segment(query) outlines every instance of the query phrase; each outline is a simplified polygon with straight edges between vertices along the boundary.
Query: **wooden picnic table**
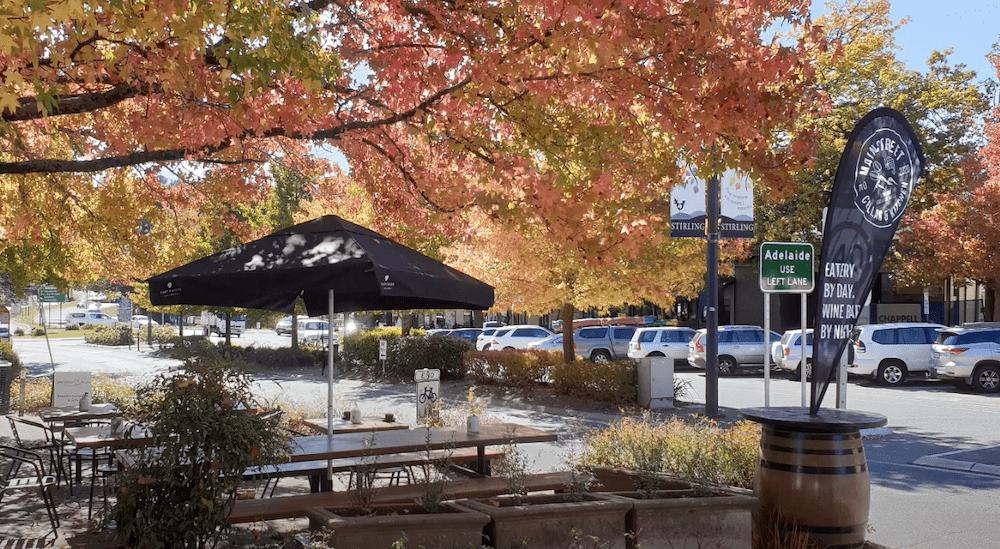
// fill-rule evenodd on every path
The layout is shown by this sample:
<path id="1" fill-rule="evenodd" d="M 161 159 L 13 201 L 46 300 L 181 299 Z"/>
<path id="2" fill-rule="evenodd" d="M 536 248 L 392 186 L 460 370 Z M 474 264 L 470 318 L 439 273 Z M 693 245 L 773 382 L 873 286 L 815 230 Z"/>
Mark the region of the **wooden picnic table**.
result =
<path id="1" fill-rule="evenodd" d="M 333 423 L 333 429 L 330 433 L 338 435 L 343 434 L 361 432 L 368 432 L 409 429 L 409 423 L 396 420 L 392 422 L 388 422 L 381 418 L 363 418 L 361 423 L 356 424 L 341 418 L 334 418 Z M 303 424 L 325 435 L 328 433 L 328 422 L 327 418 L 311 418 L 302 420 Z"/>
<path id="2" fill-rule="evenodd" d="M 477 434 L 468 433 L 466 427 L 419 427 L 414 429 L 348 433 L 336 435 L 321 435 L 293 438 L 290 442 L 290 462 L 296 462 L 355 457 L 372 456 L 453 448 L 477 447 L 477 471 L 484 474 L 487 470 L 485 451 L 487 446 L 556 441 L 558 435 L 532 427 L 509 423 L 483 424 Z"/>
<path id="3" fill-rule="evenodd" d="M 64 407 L 44 407 L 40 409 L 38 413 L 42 420 L 49 423 L 67 423 L 86 422 L 107 419 L 111 419 L 122 415 L 122 413 L 114 404 L 108 403 L 101 404 L 92 404 L 87 411 L 80 411 L 78 406 Z"/>

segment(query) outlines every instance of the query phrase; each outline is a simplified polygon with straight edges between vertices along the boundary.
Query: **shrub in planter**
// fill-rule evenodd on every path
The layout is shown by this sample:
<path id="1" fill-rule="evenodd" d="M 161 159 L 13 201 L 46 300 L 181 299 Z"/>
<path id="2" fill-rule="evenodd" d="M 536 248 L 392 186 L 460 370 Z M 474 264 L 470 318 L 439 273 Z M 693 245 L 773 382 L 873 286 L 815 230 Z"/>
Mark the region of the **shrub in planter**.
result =
<path id="1" fill-rule="evenodd" d="M 138 388 L 135 406 L 125 409 L 128 419 L 143 425 L 151 433 L 150 449 L 137 454 L 135 464 L 118 475 L 120 488 L 114 505 L 103 518 L 103 524 L 116 521 L 118 541 L 135 549 L 164 547 L 197 548 L 214 545 L 228 528 L 225 518 L 236 499 L 244 471 L 249 467 L 280 462 L 287 450 L 277 424 L 252 412 L 256 407 L 251 376 L 236 369 L 233 363 L 219 360 L 201 360 L 186 365 L 184 371 L 175 375 L 159 375 L 152 383 Z"/>
<path id="2" fill-rule="evenodd" d="M 68 331 L 76 331 L 80 330 L 80 325 L 78 324 L 69 324 L 64 327 Z"/>
<path id="3" fill-rule="evenodd" d="M 31 332 L 32 336 L 41 336 L 45 335 L 45 330 L 43 327 L 37 326 L 33 326 Z"/>
<path id="4" fill-rule="evenodd" d="M 692 423 L 675 417 L 668 421 L 657 421 L 647 414 L 640 418 L 624 417 L 605 429 L 588 433 L 584 438 L 584 447 L 578 459 L 583 466 L 600 466 L 623 467 L 653 473 L 666 472 L 691 481 L 709 484 L 752 488 L 755 463 L 759 454 L 760 425 L 747 421 L 741 421 L 727 429 L 706 418 Z"/>

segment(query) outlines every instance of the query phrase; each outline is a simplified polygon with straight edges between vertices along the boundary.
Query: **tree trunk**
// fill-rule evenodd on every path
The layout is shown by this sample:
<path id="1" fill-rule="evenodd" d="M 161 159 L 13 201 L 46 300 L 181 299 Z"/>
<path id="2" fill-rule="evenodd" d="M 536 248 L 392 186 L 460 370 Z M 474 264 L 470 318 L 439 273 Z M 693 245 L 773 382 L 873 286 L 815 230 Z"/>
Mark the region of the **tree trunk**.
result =
<path id="1" fill-rule="evenodd" d="M 404 337 L 409 336 L 412 324 L 412 314 L 402 314 L 401 317 L 401 335 Z"/>
<path id="2" fill-rule="evenodd" d="M 231 313 L 227 312 L 225 315 L 226 326 L 225 339 L 225 344 L 227 347 L 231 346 L 231 330 L 230 325 L 231 317 Z"/>
<path id="3" fill-rule="evenodd" d="M 561 313 L 562 322 L 563 342 L 564 363 L 571 364 L 575 361 L 575 347 L 573 339 L 573 320 L 574 308 L 572 304 L 567 302 L 563 305 Z"/>

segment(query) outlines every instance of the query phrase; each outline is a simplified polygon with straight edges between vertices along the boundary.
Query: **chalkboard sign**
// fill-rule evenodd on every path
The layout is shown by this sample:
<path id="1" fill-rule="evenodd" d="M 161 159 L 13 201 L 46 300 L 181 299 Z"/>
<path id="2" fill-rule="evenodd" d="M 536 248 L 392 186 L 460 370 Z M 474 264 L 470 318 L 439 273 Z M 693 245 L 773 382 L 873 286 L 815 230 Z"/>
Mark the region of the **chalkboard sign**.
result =
<path id="1" fill-rule="evenodd" d="M 92 392 L 91 385 L 91 372 L 53 372 L 52 406 L 57 407 L 69 407 L 78 406 L 80 400 L 85 393 Z"/>

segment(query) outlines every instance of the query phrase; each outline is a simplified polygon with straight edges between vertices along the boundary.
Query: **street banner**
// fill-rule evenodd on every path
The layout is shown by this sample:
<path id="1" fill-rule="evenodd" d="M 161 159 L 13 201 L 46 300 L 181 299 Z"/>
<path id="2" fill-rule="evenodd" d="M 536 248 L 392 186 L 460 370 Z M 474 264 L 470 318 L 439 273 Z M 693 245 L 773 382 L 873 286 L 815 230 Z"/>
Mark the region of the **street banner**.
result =
<path id="1" fill-rule="evenodd" d="M 748 175 L 736 170 L 728 170 L 719 175 L 720 201 L 720 215 L 719 224 L 720 238 L 754 238 L 753 197 L 753 184 Z M 704 238 L 706 218 L 706 182 L 698 178 L 693 167 L 689 166 L 685 168 L 683 184 L 676 185 L 671 191 L 671 237 Z"/>
<path id="2" fill-rule="evenodd" d="M 684 182 L 674 186 L 671 190 L 671 230 L 670 235 L 674 238 L 705 238 L 706 208 L 706 197 L 705 182 L 699 179 L 693 167 L 687 166 L 684 171 Z"/>
<path id="3" fill-rule="evenodd" d="M 819 299 L 814 327 L 814 347 L 812 392 L 810 415 L 817 413 L 827 388 L 835 376 L 837 366 L 910 198 L 922 172 L 924 160 L 916 135 L 904 117 L 893 109 L 879 108 L 866 115 L 855 127 L 848 139 L 838 167 L 828 209 L 821 250 L 818 287 Z"/>

